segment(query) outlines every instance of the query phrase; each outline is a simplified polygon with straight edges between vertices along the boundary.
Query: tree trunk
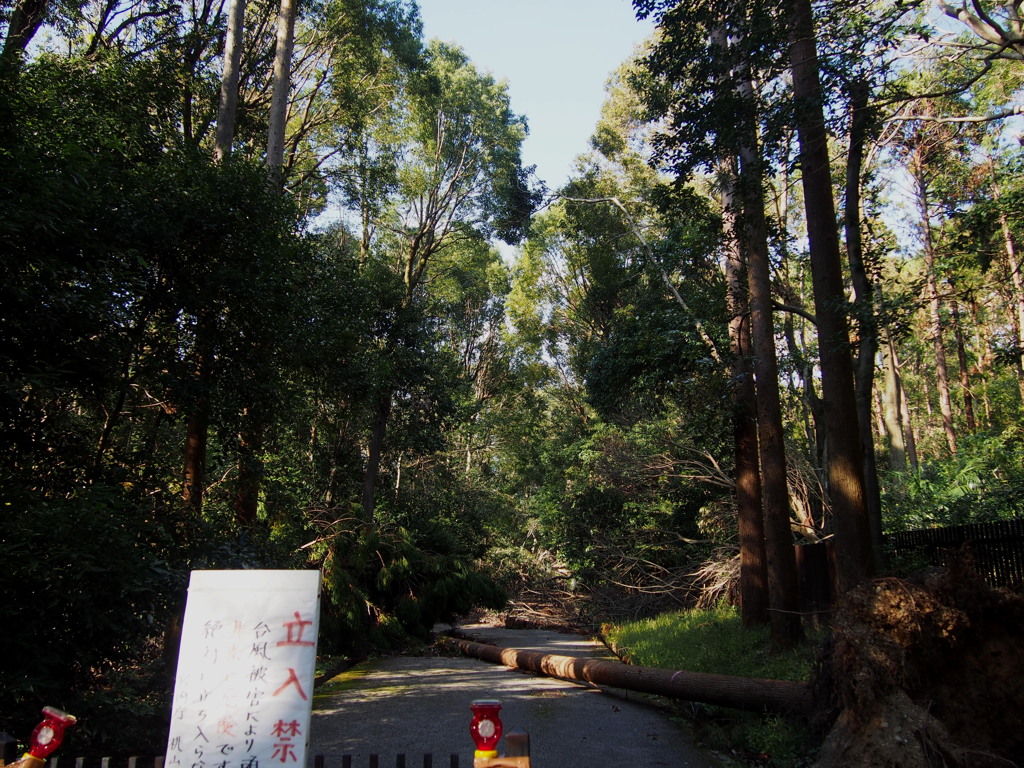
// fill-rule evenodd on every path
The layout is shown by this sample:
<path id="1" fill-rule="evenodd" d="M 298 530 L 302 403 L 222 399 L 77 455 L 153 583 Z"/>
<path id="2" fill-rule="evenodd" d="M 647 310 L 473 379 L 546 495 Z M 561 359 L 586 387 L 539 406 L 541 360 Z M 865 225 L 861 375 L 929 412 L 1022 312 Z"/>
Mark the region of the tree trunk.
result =
<path id="1" fill-rule="evenodd" d="M 884 406 L 883 410 L 885 431 L 889 450 L 889 465 L 892 470 L 903 471 L 907 468 L 906 447 L 901 409 L 902 391 L 891 340 L 887 338 L 883 345 L 884 387 Z"/>
<path id="2" fill-rule="evenodd" d="M 242 414 L 239 433 L 238 468 L 238 478 L 235 495 L 235 518 L 240 527 L 249 527 L 256 523 L 258 515 L 258 506 L 264 467 L 260 455 L 264 444 L 265 422 L 257 408 L 245 408 Z"/>
<path id="3" fill-rule="evenodd" d="M 215 159 L 221 161 L 230 154 L 235 131 L 235 124 L 239 86 L 240 66 L 243 43 L 244 16 L 246 0 L 231 0 L 229 7 L 217 126 L 216 134 Z"/>
<path id="4" fill-rule="evenodd" d="M 11 64 L 21 54 L 26 50 L 29 44 L 42 25 L 48 9 L 48 0 L 21 0 L 16 2 L 10 14 L 7 27 L 7 32 L 0 58 L 4 66 Z"/>
<path id="5" fill-rule="evenodd" d="M 734 160 L 722 165 L 723 226 L 727 250 L 726 261 L 727 303 L 730 317 L 729 334 L 732 357 L 732 390 L 736 496 L 740 550 L 740 583 L 741 615 L 745 627 L 768 622 L 768 593 L 761 483 L 759 471 L 757 423 L 757 401 L 754 378 L 750 358 L 753 353 L 751 342 L 748 291 L 734 191 L 736 164 Z"/>
<path id="6" fill-rule="evenodd" d="M 187 427 L 184 461 L 182 497 L 186 507 L 197 516 L 201 515 L 205 485 L 207 448 L 211 402 L 214 322 L 204 313 L 197 322 L 196 335 L 196 369 L 195 376 L 196 394 L 190 409 Z"/>
<path id="7" fill-rule="evenodd" d="M 363 513 L 365 522 L 372 522 L 374 518 L 377 482 L 383 446 L 387 424 L 391 408 L 391 395 L 389 393 L 379 399 L 375 407 L 364 476 L 364 484 L 362 502 Z"/>
<path id="8" fill-rule="evenodd" d="M 466 655 L 510 668 L 563 679 L 581 681 L 623 689 L 747 710 L 781 712 L 798 715 L 811 714 L 812 695 L 809 686 L 798 682 L 744 678 L 723 675 L 634 666 L 618 662 L 555 655 L 484 644 L 456 638 L 449 641 Z"/>
<path id="9" fill-rule="evenodd" d="M 870 533 L 873 559 L 876 565 L 882 565 L 885 555 L 882 525 L 881 494 L 878 479 L 872 425 L 873 388 L 875 373 L 875 361 L 878 349 L 878 331 L 875 315 L 873 283 L 865 264 L 861 231 L 861 181 L 868 124 L 868 107 L 870 88 L 866 80 L 858 79 L 851 86 L 851 113 L 850 146 L 847 158 L 844 213 L 847 253 L 855 295 L 859 332 L 855 393 L 863 462 L 865 504 Z"/>
<path id="10" fill-rule="evenodd" d="M 1024 279 L 1021 274 L 1020 262 L 1016 253 L 1015 242 L 1006 214 L 1001 205 L 1000 187 L 997 181 L 993 176 L 993 197 L 999 208 L 999 215 L 1000 225 L 1003 237 L 1004 247 L 1012 283 L 1012 302 L 1014 310 L 1011 314 L 1016 335 L 1016 344 L 1018 349 L 1022 348 L 1021 339 L 1024 332 Z M 1016 356 L 1015 367 L 1022 405 L 1024 403 L 1024 354 Z"/>
<path id="11" fill-rule="evenodd" d="M 915 472 L 919 470 L 919 459 L 917 451 L 918 438 L 912 418 L 906 390 L 902 385 L 902 380 L 900 374 L 900 363 L 894 345 L 891 351 L 896 372 L 901 385 L 899 389 L 901 417 L 904 427 L 904 433 L 906 438 L 907 454 L 910 465 Z"/>
<path id="12" fill-rule="evenodd" d="M 968 433 L 973 433 L 977 431 L 977 427 L 974 408 L 974 399 L 970 379 L 966 350 L 966 346 L 962 328 L 959 304 L 955 296 L 951 301 L 950 309 L 958 362 L 960 383 L 963 394 L 964 410 L 964 415 Z"/>
<path id="13" fill-rule="evenodd" d="M 935 380 L 939 398 L 940 411 L 950 453 L 955 455 L 957 450 L 948 379 L 948 370 L 942 335 L 941 308 L 935 264 L 935 256 L 931 234 L 931 217 L 928 196 L 927 183 L 924 178 L 924 171 L 919 162 L 915 171 L 915 177 L 921 221 L 926 271 L 926 289 L 929 317 L 929 327 L 935 358 L 936 375 Z"/>
<path id="14" fill-rule="evenodd" d="M 283 166 L 285 132 L 287 120 L 290 86 L 291 63 L 294 40 L 294 28 L 297 9 L 297 0 L 281 0 L 277 21 L 276 45 L 273 72 L 273 85 L 269 121 L 266 161 L 267 166 L 272 169 L 279 169 Z"/>
<path id="15" fill-rule="evenodd" d="M 750 316 L 756 386 L 759 453 L 762 477 L 762 498 L 766 546 L 770 627 L 773 647 L 784 648 L 799 642 L 803 636 L 799 612 L 799 590 L 790 520 L 785 449 L 781 410 L 771 291 L 771 271 L 761 163 L 756 136 L 753 89 L 749 74 L 742 65 L 737 73 L 737 87 L 748 111 L 741 126 L 740 173 L 737 182 L 737 192 L 742 202 L 741 243 L 747 258 Z"/>
<path id="16" fill-rule="evenodd" d="M 993 361 L 993 355 L 991 343 L 991 329 L 987 319 L 982 316 L 977 298 L 972 295 L 970 302 L 971 324 L 975 331 L 975 337 L 981 349 L 977 362 L 973 369 L 981 383 L 980 390 L 986 420 L 982 426 L 983 429 L 992 427 L 991 406 L 988 391 Z"/>
<path id="17" fill-rule="evenodd" d="M 790 58 L 800 151 L 799 156 L 805 204 L 819 345 L 829 458 L 828 463 L 829 492 L 836 534 L 837 574 L 840 591 L 844 592 L 875 572 L 871 541 L 871 529 L 865 502 L 863 462 L 847 324 L 843 309 L 845 297 L 818 66 L 815 35 L 810 0 L 789 0 Z"/>

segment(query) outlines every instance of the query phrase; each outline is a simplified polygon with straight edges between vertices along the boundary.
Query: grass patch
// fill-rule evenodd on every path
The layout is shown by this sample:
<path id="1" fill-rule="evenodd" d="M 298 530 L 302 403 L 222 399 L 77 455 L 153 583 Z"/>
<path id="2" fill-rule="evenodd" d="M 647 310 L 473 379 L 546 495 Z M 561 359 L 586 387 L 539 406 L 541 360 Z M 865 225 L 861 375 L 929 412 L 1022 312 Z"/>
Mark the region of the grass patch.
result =
<path id="1" fill-rule="evenodd" d="M 320 685 L 315 690 L 314 699 L 327 697 L 359 687 L 370 671 L 366 663 L 348 668 Z"/>
<path id="2" fill-rule="evenodd" d="M 746 677 L 807 682 L 812 676 L 816 643 L 812 640 L 794 649 L 782 652 L 771 651 L 768 627 L 744 628 L 737 608 L 721 605 L 712 609 L 667 613 L 651 619 L 603 626 L 606 641 L 624 658 L 635 665 Z M 710 705 L 680 707 L 693 720 L 696 736 L 715 751 L 775 768 L 792 768 L 809 764 L 807 757 L 813 741 L 802 719 L 777 715 L 761 715 Z"/>
<path id="3" fill-rule="evenodd" d="M 770 650 L 770 637 L 768 627 L 744 628 L 736 607 L 721 605 L 710 610 L 699 610 L 668 613 L 655 618 L 624 624 L 606 625 L 603 629 L 606 639 L 619 654 L 633 664 L 646 666 L 749 677 L 796 681 L 808 681 L 811 675 L 814 651 L 812 642 L 779 654 Z"/>

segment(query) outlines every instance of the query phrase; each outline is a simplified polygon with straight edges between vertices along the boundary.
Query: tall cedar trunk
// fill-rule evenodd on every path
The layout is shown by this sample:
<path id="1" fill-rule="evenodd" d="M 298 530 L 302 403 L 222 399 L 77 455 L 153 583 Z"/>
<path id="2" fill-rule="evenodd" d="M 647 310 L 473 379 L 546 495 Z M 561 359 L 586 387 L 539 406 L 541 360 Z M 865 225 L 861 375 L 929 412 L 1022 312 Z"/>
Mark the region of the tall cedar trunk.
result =
<path id="1" fill-rule="evenodd" d="M 269 122 L 266 164 L 270 169 L 280 169 L 283 164 L 285 135 L 290 87 L 291 63 L 294 40 L 294 28 L 297 9 L 297 0 L 281 0 L 277 21 L 276 44 L 273 72 L 273 84 Z"/>
<path id="2" fill-rule="evenodd" d="M 766 546 L 770 628 L 773 646 L 781 648 L 790 646 L 802 640 L 803 634 L 799 611 L 799 590 L 790 519 L 786 464 L 772 308 L 770 261 L 761 163 L 758 148 L 754 115 L 753 87 L 749 73 L 742 64 L 736 73 L 738 92 L 744 102 L 746 113 L 741 125 L 740 172 L 737 182 L 737 192 L 742 203 L 741 242 L 747 257 L 750 312 L 756 386 L 759 453 L 762 476 L 762 498 Z"/>
<path id="3" fill-rule="evenodd" d="M 1024 349 L 1024 344 L 1022 344 L 1022 327 L 1015 314 L 1011 312 L 1010 319 L 1011 343 L 1014 349 Z M 1015 371 L 1022 404 L 1024 404 L 1024 358 L 1015 356 L 1013 366 Z"/>
<path id="4" fill-rule="evenodd" d="M 993 197 L 999 208 L 999 217 L 1007 262 L 1013 288 L 1012 293 L 1012 302 L 1015 308 L 1011 314 L 1012 324 L 1016 331 L 1016 346 L 1021 349 L 1021 336 L 1024 331 L 1024 278 L 1021 274 L 1021 267 L 1016 251 L 1014 238 L 1005 212 L 1002 207 L 1000 199 L 1000 187 L 997 180 L 993 178 L 992 188 L 993 192 Z M 1022 404 L 1024 404 L 1024 354 L 1016 358 L 1015 367 Z"/>
<path id="5" fill-rule="evenodd" d="M 851 111 L 850 144 L 847 158 L 844 213 L 847 253 L 855 294 L 859 331 L 855 394 L 863 463 L 865 505 L 870 532 L 873 559 L 876 564 L 883 564 L 884 556 L 881 503 L 872 428 L 872 413 L 875 361 L 878 349 L 878 334 L 875 316 L 873 283 L 866 270 L 861 232 L 861 180 L 869 116 L 868 107 L 870 88 L 866 80 L 858 79 L 851 86 Z"/>
<path id="6" fill-rule="evenodd" d="M 980 391 L 985 415 L 985 423 L 980 426 L 984 429 L 992 426 L 990 399 L 988 395 L 988 384 L 993 362 L 993 355 L 991 341 L 992 333 L 987 319 L 982 316 L 976 296 L 972 295 L 969 303 L 971 318 L 971 324 L 974 329 L 981 348 L 979 357 L 976 364 L 972 370 L 977 373 L 981 383 Z"/>
<path id="7" fill-rule="evenodd" d="M 925 169 L 921 167 L 923 161 L 919 161 L 914 169 L 922 231 L 926 272 L 926 293 L 928 302 L 929 322 L 929 330 L 934 351 L 936 375 L 935 380 L 939 398 L 940 411 L 949 449 L 954 456 L 957 452 L 956 437 L 953 422 L 947 363 L 942 336 L 941 307 L 935 263 L 935 256 L 931 232 L 931 213 L 929 204 L 927 183 L 924 177 Z"/>
<path id="8" fill-rule="evenodd" d="M 734 189 L 737 168 L 734 160 L 722 165 L 723 228 L 727 247 L 726 261 L 727 303 L 729 311 L 729 334 L 732 357 L 732 391 L 736 497 L 740 551 L 740 582 L 741 614 L 744 625 L 749 626 L 766 623 L 768 619 L 768 590 L 761 485 L 758 456 L 757 401 L 753 371 L 750 359 L 752 354 L 745 262 L 742 251 Z"/>
<path id="9" fill-rule="evenodd" d="M 836 535 L 837 575 L 840 591 L 844 592 L 875 571 L 872 554 L 870 527 L 865 501 L 863 463 L 847 323 L 843 308 L 845 302 L 843 280 L 818 66 L 811 0 L 789 0 L 790 58 L 800 151 L 800 164 L 805 204 L 820 353 L 823 398 L 825 402 L 829 489 Z"/>
<path id="10" fill-rule="evenodd" d="M 215 159 L 221 161 L 230 154 L 234 136 L 239 84 L 241 54 L 246 0 L 231 0 L 229 7 L 217 126 L 216 135 Z"/>
<path id="11" fill-rule="evenodd" d="M 797 336 L 797 313 L 787 311 L 783 316 L 783 334 L 786 339 L 792 364 L 799 373 L 798 377 L 802 385 L 802 395 L 807 406 L 804 410 L 804 435 L 809 444 L 815 446 L 813 469 L 821 488 L 827 487 L 827 479 L 824 474 L 826 447 L 824 428 L 824 405 L 816 390 L 815 383 L 817 379 L 813 363 L 805 353 L 806 326 L 801 326 L 799 340 Z M 779 271 L 776 277 L 777 288 L 785 304 L 799 307 L 803 302 L 801 296 L 802 288 L 795 288 L 790 272 L 791 257 L 784 237 L 777 245 L 779 252 Z M 788 166 L 780 169 L 779 191 L 775 198 L 778 228 L 782 231 L 787 231 L 789 217 L 790 176 Z M 813 505 L 812 517 L 824 521 L 823 502 L 815 493 L 808 501 Z M 788 132 L 786 141 L 787 153 L 794 137 Z M 803 274 L 798 274 L 796 286 L 803 286 Z"/>
<path id="12" fill-rule="evenodd" d="M 364 476 L 364 484 L 362 502 L 363 515 L 366 522 L 372 522 L 374 517 L 377 481 L 378 477 L 387 424 L 391 409 L 391 394 L 389 392 L 378 400 L 375 407 Z"/>
<path id="13" fill-rule="evenodd" d="M 974 408 L 974 399 L 970 381 L 965 339 L 963 334 L 959 304 L 956 298 L 952 298 L 950 307 L 952 324 L 957 353 L 960 383 L 963 394 L 964 412 L 966 427 L 969 433 L 974 433 L 977 429 Z"/>
<path id="14" fill-rule="evenodd" d="M 904 471 L 907 466 L 906 445 L 901 411 L 902 389 L 895 361 L 895 356 L 890 338 L 886 337 L 883 346 L 884 385 L 883 392 L 884 397 L 883 418 L 889 453 L 889 464 L 891 470 Z"/>
<path id="15" fill-rule="evenodd" d="M 918 456 L 918 431 L 914 426 L 912 417 L 910 413 L 910 401 L 906 394 L 906 388 L 901 386 L 899 391 L 900 395 L 899 407 L 900 413 L 903 417 L 903 432 L 906 436 L 906 457 L 910 463 L 910 468 L 915 472 L 921 469 L 921 462 Z M 896 364 L 896 370 L 899 371 L 899 360 Z"/>
<path id="16" fill-rule="evenodd" d="M 201 515 L 206 477 L 206 463 L 213 377 L 212 370 L 214 361 L 213 348 L 214 322 L 208 313 L 203 312 L 197 322 L 195 346 L 196 362 L 195 381 L 196 393 L 189 412 L 184 459 L 182 497 L 187 507 L 197 516 Z"/>

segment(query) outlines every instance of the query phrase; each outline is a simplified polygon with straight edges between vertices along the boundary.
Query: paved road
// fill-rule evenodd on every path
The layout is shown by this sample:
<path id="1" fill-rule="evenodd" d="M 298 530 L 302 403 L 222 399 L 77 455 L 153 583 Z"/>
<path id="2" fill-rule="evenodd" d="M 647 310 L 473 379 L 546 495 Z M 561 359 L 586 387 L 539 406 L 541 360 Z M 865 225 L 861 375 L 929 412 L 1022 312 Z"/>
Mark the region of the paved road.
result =
<path id="1" fill-rule="evenodd" d="M 325 768 L 342 768 L 342 755 L 353 754 L 353 768 L 366 768 L 369 754 L 380 754 L 380 768 L 395 767 L 397 754 L 406 754 L 409 768 L 423 766 L 423 753 L 433 754 L 433 766 L 448 768 L 450 753 L 459 753 L 461 768 L 471 768 L 474 745 L 469 735 L 470 703 L 476 699 L 499 699 L 504 703 L 501 715 L 506 730 L 521 729 L 529 732 L 533 768 L 640 768 L 660 766 L 679 768 L 710 768 L 717 763 L 695 747 L 685 726 L 670 719 L 664 711 L 646 704 L 635 693 L 630 700 L 605 694 L 591 687 L 522 673 L 475 659 L 426 657 L 384 658 L 359 665 L 334 680 L 341 690 L 315 698 L 309 754 L 325 756 Z M 511 630 L 480 625 L 469 625 L 459 628 L 472 638 L 505 646 L 571 656 L 607 657 L 607 650 L 598 643 L 577 636 L 539 630 Z"/>

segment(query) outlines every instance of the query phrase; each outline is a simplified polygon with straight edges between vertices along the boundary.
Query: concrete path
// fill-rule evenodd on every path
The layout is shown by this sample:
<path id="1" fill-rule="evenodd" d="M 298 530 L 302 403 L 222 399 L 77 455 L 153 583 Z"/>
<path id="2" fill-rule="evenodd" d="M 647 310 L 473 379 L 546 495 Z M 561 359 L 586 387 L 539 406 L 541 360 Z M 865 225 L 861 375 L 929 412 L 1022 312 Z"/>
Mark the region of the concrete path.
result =
<path id="1" fill-rule="evenodd" d="M 470 704 L 475 699 L 500 699 L 504 705 L 500 714 L 506 731 L 519 728 L 530 733 L 532 768 L 639 768 L 665 766 L 680 768 L 710 768 L 717 762 L 694 746 L 686 727 L 632 693 L 629 698 L 610 696 L 584 685 L 530 675 L 474 659 L 423 656 L 384 658 L 358 665 L 334 680 L 327 693 L 315 698 L 309 754 L 325 756 L 325 768 L 342 768 L 342 755 L 353 755 L 352 768 L 366 768 L 370 754 L 380 754 L 380 768 L 396 766 L 396 754 L 406 754 L 408 768 L 420 768 L 425 753 L 433 754 L 433 767 L 448 768 L 450 754 L 459 753 L 461 768 L 471 768 L 474 746 L 469 734 Z M 466 625 L 459 629 L 474 639 L 510 647 L 570 656 L 608 657 L 607 649 L 599 643 L 574 635 L 540 630 L 511 630 L 483 625 Z"/>

